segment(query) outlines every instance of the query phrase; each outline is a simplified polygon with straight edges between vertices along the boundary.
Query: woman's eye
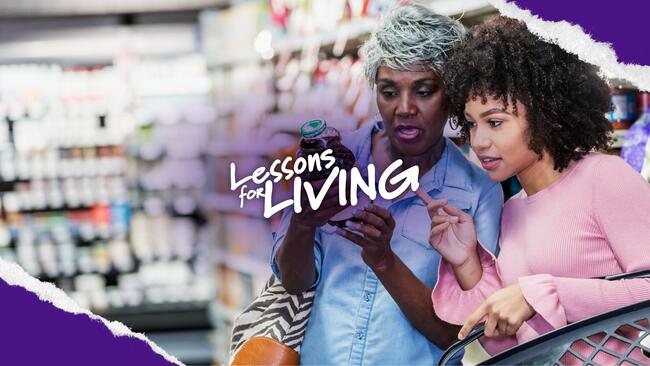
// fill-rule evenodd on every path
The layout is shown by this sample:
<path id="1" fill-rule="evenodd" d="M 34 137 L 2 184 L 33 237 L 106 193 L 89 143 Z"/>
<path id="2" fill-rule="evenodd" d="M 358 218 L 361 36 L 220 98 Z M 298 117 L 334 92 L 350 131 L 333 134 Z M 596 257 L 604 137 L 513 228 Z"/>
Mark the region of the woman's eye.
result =
<path id="1" fill-rule="evenodd" d="M 393 97 L 397 95 L 397 92 L 393 90 L 384 90 L 381 92 L 383 96 L 389 98 L 389 97 Z"/>
<path id="2" fill-rule="evenodd" d="M 430 90 L 419 90 L 417 93 L 418 96 L 422 97 L 426 97 L 431 95 L 432 93 L 432 91 Z"/>
<path id="3" fill-rule="evenodd" d="M 465 121 L 465 126 L 469 129 L 471 130 L 472 129 L 476 127 L 476 122 L 472 121 Z"/>
<path id="4" fill-rule="evenodd" d="M 489 120 L 488 122 L 491 127 L 496 127 L 500 126 L 503 122 L 504 121 L 498 120 Z"/>

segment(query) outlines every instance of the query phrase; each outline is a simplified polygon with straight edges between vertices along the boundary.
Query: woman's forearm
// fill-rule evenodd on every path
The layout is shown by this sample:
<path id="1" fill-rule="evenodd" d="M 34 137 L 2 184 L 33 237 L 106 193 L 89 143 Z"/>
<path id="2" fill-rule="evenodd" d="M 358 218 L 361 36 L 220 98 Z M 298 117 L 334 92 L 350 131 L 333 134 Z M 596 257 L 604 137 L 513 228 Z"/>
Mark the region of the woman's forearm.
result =
<path id="1" fill-rule="evenodd" d="M 463 290 L 469 290 L 473 288 L 480 280 L 482 276 L 482 268 L 479 257 L 478 253 L 475 251 L 473 255 L 469 257 L 466 261 L 461 264 L 457 266 L 452 266 L 453 271 L 458 283 Z"/>
<path id="2" fill-rule="evenodd" d="M 292 222 L 289 227 L 285 236 L 276 254 L 276 261 L 278 265 L 282 279 L 282 283 L 289 294 L 299 294 L 309 289 L 315 280 L 316 276 L 314 249 L 315 236 L 316 228 L 301 226 Z"/>

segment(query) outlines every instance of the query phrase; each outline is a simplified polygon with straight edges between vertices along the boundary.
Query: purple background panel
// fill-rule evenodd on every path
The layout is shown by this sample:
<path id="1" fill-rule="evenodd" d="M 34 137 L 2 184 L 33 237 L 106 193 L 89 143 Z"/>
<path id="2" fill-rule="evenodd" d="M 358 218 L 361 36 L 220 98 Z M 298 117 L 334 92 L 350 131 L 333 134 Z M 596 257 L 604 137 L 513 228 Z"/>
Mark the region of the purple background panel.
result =
<path id="1" fill-rule="evenodd" d="M 115 337 L 100 321 L 95 321 L 84 315 L 67 313 L 46 302 L 40 301 L 36 295 L 21 287 L 8 285 L 5 281 L 0 280 L 0 297 L 2 305 L 0 311 L 0 365 L 64 365 L 68 366 L 85 365 L 101 366 L 154 365 L 173 365 L 155 352 L 143 341 L 130 337 Z"/>
<path id="2" fill-rule="evenodd" d="M 618 0 L 614 1 L 596 0 L 515 0 L 514 2 L 521 8 L 530 10 L 534 14 L 545 20 L 552 21 L 560 21 L 564 20 L 570 23 L 580 25 L 586 33 L 590 34 L 593 39 L 602 42 L 610 43 L 617 54 L 619 62 L 643 65 L 650 65 L 650 52 L 647 52 L 647 44 L 650 37 L 647 24 L 650 17 L 650 1 L 644 0 Z"/>

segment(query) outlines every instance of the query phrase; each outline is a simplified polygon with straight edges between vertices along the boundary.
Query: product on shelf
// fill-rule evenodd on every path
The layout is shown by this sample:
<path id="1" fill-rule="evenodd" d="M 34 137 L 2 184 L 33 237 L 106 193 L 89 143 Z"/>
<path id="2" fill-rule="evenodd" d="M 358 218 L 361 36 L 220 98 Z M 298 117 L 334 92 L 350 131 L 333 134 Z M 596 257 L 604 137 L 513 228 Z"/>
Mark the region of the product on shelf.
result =
<path id="1" fill-rule="evenodd" d="M 638 90 L 630 82 L 623 80 L 617 79 L 612 81 L 611 92 L 612 103 L 614 108 L 608 115 L 609 120 L 612 122 L 614 129 L 628 129 L 632 124 L 637 116 L 636 111 L 636 101 Z"/>
<path id="2" fill-rule="evenodd" d="M 621 153 L 621 157 L 638 172 L 642 171 L 643 165 L 646 158 L 646 146 L 650 137 L 650 93 L 644 92 L 639 94 L 641 116 L 637 120 L 629 129 L 625 135 Z"/>

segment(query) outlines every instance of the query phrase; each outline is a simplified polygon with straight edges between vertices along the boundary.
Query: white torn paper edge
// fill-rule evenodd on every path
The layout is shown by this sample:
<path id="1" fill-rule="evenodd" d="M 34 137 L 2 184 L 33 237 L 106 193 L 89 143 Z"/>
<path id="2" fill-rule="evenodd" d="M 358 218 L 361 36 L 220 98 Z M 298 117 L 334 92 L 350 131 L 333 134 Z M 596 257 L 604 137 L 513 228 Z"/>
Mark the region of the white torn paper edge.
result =
<path id="1" fill-rule="evenodd" d="M 87 310 L 82 308 L 62 291 L 51 283 L 43 282 L 29 275 L 17 264 L 8 262 L 0 257 L 0 278 L 12 286 L 19 286 L 37 295 L 40 300 L 51 303 L 56 307 L 69 313 L 86 315 L 92 320 L 99 321 L 105 325 L 116 337 L 126 336 L 136 338 L 147 343 L 154 352 L 162 356 L 168 361 L 177 365 L 183 366 L 183 364 L 173 356 L 169 355 L 161 348 L 141 334 L 132 331 L 122 323 L 115 321 L 109 321 L 102 317 L 94 314 Z"/>
<path id="2" fill-rule="evenodd" d="M 527 25 L 530 31 L 546 41 L 556 44 L 565 50 L 577 55 L 581 60 L 598 66 L 608 78 L 614 77 L 627 80 L 642 90 L 650 91 L 650 66 L 644 66 L 633 64 L 618 63 L 616 54 L 609 43 L 596 41 L 579 26 L 565 21 L 556 22 L 543 20 L 526 9 L 519 8 L 515 3 L 510 3 L 505 0 L 488 0 L 490 4 L 498 10 L 504 16 L 524 21 Z"/>

